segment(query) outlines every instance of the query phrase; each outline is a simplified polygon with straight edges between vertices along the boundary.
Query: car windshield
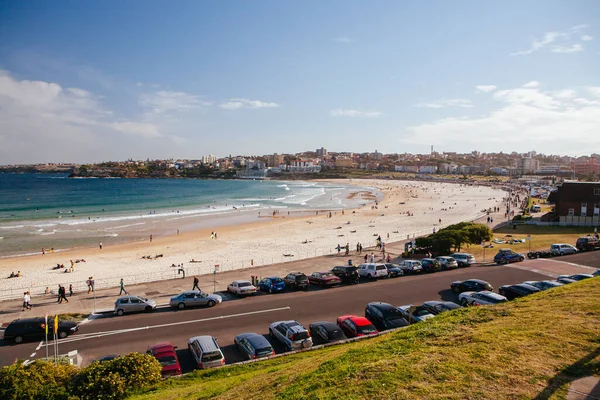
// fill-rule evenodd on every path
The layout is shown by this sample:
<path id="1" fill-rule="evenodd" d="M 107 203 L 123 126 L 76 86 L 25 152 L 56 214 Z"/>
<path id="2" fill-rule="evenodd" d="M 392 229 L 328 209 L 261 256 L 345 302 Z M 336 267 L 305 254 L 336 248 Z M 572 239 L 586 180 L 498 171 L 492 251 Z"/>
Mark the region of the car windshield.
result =
<path id="1" fill-rule="evenodd" d="M 222 354 L 220 352 L 216 351 L 217 352 L 212 352 L 203 354 L 202 358 L 202 362 L 207 362 L 219 360 L 222 358 Z"/>
<path id="2" fill-rule="evenodd" d="M 175 357 L 171 355 L 169 356 L 167 356 L 157 357 L 157 359 L 162 366 L 166 366 L 175 365 L 177 364 L 177 361 Z"/>
<path id="3" fill-rule="evenodd" d="M 284 281 L 280 278 L 271 278 L 271 282 L 274 283 L 279 283 Z"/>
<path id="4" fill-rule="evenodd" d="M 371 324 L 369 325 L 361 326 L 357 326 L 357 332 L 363 334 L 369 334 L 374 333 L 377 331 L 375 327 Z"/>
<path id="5" fill-rule="evenodd" d="M 242 282 L 244 283 L 239 283 L 238 286 L 241 287 L 247 287 L 251 286 L 251 283 L 247 282 Z"/>
<path id="6" fill-rule="evenodd" d="M 321 273 L 321 276 L 324 277 L 329 277 L 333 275 L 332 273 L 328 272 L 324 273 Z"/>
<path id="7" fill-rule="evenodd" d="M 393 308 L 386 309 L 388 308 L 382 309 L 380 309 L 385 319 L 391 319 L 402 318 L 402 314 L 398 309 L 391 307 Z"/>
<path id="8" fill-rule="evenodd" d="M 300 276 L 296 276 L 296 281 L 298 281 L 302 282 L 307 280 L 307 277 L 304 275 L 298 275 Z"/>

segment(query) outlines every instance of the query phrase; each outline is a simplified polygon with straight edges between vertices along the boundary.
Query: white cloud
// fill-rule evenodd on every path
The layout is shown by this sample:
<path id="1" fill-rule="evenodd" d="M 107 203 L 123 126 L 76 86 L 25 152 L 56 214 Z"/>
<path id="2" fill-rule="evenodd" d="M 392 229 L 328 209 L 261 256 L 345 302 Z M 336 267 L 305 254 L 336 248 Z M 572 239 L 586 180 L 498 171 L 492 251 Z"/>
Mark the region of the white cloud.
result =
<path id="1" fill-rule="evenodd" d="M 566 46 L 557 46 L 552 49 L 552 52 L 557 53 L 573 53 L 583 51 L 583 46 L 580 44 L 572 44 L 574 45 Z"/>
<path id="2" fill-rule="evenodd" d="M 116 130 L 123 133 L 135 135 L 148 138 L 154 138 L 162 136 L 159 131 L 158 127 L 155 125 L 150 123 L 129 121 L 125 121 L 123 122 L 115 122 L 111 124 L 111 127 Z"/>
<path id="3" fill-rule="evenodd" d="M 555 154 L 559 148 L 561 153 L 586 154 L 600 151 L 600 140 L 597 135 L 600 130 L 600 97 L 592 98 L 586 97 L 572 89 L 565 89 L 552 92 L 541 91 L 539 87 L 523 88 L 524 87 L 494 92 L 491 97 L 498 102 L 498 107 L 486 115 L 475 117 L 454 117 L 414 126 L 408 128 L 409 136 L 402 141 L 413 144 L 428 145 L 435 142 L 438 146 L 460 150 L 456 146 L 456 139 L 460 138 L 460 148 L 476 148 L 483 151 L 511 151 L 520 147 L 534 145 L 537 151 Z M 600 88 L 588 87 L 580 91 L 600 95 Z"/>
<path id="4" fill-rule="evenodd" d="M 522 87 L 527 88 L 535 88 L 540 86 L 540 83 L 537 81 L 530 81 L 522 86 Z"/>
<path id="5" fill-rule="evenodd" d="M 264 108 L 274 108 L 279 107 L 279 104 L 272 102 L 265 102 L 257 100 L 251 100 L 238 98 L 234 98 L 220 104 L 219 107 L 229 110 L 233 110 L 243 108 L 255 109 Z"/>
<path id="6" fill-rule="evenodd" d="M 589 35 L 584 35 L 579 38 L 583 41 L 589 41 L 593 39 L 593 37 Z"/>
<path id="7" fill-rule="evenodd" d="M 168 112 L 176 112 L 187 111 L 199 108 L 203 106 L 207 106 L 213 104 L 210 102 L 204 101 L 201 96 L 190 94 L 184 92 L 166 91 L 163 90 L 151 93 L 145 93 L 140 96 L 140 104 L 147 109 L 156 114 L 160 114 Z"/>
<path id="8" fill-rule="evenodd" d="M 584 50 L 580 44 L 572 44 L 572 37 L 579 34 L 584 30 L 588 28 L 588 26 L 584 24 L 581 25 L 577 25 L 562 31 L 553 31 L 545 33 L 542 38 L 533 40 L 529 49 L 515 52 L 509 55 L 525 55 L 533 53 L 547 47 L 549 47 L 553 53 L 570 53 Z M 581 40 L 591 40 L 591 36 L 585 35 L 581 36 Z"/>
<path id="9" fill-rule="evenodd" d="M 459 107 L 465 108 L 469 108 L 473 107 L 471 101 L 467 99 L 444 99 L 426 103 L 420 103 L 415 105 L 416 107 L 433 108 Z"/>
<path id="10" fill-rule="evenodd" d="M 379 111 L 369 110 L 349 109 L 345 109 L 337 108 L 339 109 L 334 109 L 330 111 L 330 115 L 336 117 L 362 117 L 369 118 L 378 117 L 384 114 Z"/>
<path id="11" fill-rule="evenodd" d="M 354 42 L 354 40 L 348 37 L 342 36 L 341 37 L 337 37 L 333 39 L 332 40 L 332 41 L 340 43 L 350 43 Z"/>
<path id="12" fill-rule="evenodd" d="M 477 91 L 482 92 L 489 92 L 494 91 L 497 87 L 493 85 L 477 85 L 476 87 Z"/>

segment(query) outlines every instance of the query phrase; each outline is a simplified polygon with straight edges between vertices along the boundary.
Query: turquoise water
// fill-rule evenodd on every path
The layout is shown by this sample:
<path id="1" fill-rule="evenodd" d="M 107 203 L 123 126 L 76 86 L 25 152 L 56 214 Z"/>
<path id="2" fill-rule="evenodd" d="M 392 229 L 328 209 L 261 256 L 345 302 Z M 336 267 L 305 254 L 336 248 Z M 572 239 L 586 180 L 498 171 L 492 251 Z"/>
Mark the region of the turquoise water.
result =
<path id="1" fill-rule="evenodd" d="M 296 181 L 212 180 L 178 179 L 71 179 L 61 174 L 9 174 L 0 174 L 0 257 L 39 253 L 42 247 L 48 249 L 54 247 L 57 251 L 68 248 L 96 245 L 99 240 L 108 243 L 145 239 L 149 233 L 159 235 L 172 233 L 177 229 L 187 230 L 239 222 L 262 215 L 270 215 L 276 209 L 279 213 L 341 209 L 360 205 L 355 201 L 347 199 L 348 194 L 358 188 L 338 185 Z"/>

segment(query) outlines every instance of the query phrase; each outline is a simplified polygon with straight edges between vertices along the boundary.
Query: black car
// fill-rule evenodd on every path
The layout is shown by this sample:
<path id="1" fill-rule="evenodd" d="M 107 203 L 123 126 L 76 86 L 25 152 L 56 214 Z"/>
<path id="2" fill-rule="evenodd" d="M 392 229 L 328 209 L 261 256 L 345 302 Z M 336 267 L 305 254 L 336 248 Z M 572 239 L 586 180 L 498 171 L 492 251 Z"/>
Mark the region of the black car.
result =
<path id="1" fill-rule="evenodd" d="M 437 315 L 443 312 L 461 308 L 458 304 L 452 302 L 446 301 L 428 301 L 423 303 L 423 307 L 429 311 L 432 315 Z"/>
<path id="2" fill-rule="evenodd" d="M 562 284 L 568 284 L 578 282 L 574 279 L 569 278 L 571 277 L 564 275 L 566 276 L 561 276 L 557 277 L 556 281 Z"/>
<path id="3" fill-rule="evenodd" d="M 38 317 L 40 318 L 34 318 L 18 319 L 11 322 L 7 327 L 4 333 L 4 341 L 11 340 L 18 344 L 23 342 L 23 341 L 44 339 L 46 335 L 45 322 L 44 318 Z M 60 339 L 64 338 L 78 330 L 78 324 L 70 321 L 59 321 L 57 334 Z M 48 333 L 49 337 L 52 337 L 54 330 L 54 319 L 48 319 Z"/>
<path id="4" fill-rule="evenodd" d="M 442 268 L 440 263 L 436 260 L 432 258 L 423 258 L 425 259 L 421 259 L 422 269 L 423 272 L 427 272 L 428 273 L 441 271 Z"/>
<path id="5" fill-rule="evenodd" d="M 404 318 L 402 314 L 398 309 L 387 303 L 379 302 L 370 302 L 365 309 L 365 317 L 376 327 L 378 331 L 408 326 L 408 321 Z"/>
<path id="6" fill-rule="evenodd" d="M 600 244 L 598 239 L 596 237 L 592 236 L 588 236 L 586 237 L 582 237 L 578 238 L 575 247 L 580 251 L 589 251 L 596 250 L 600 248 Z"/>
<path id="7" fill-rule="evenodd" d="M 384 264 L 388 271 L 388 276 L 391 277 L 397 277 L 402 276 L 404 275 L 404 271 L 402 270 L 398 264 L 386 263 Z"/>
<path id="8" fill-rule="evenodd" d="M 348 265 L 344 266 L 337 266 L 332 269 L 333 274 L 340 278 L 341 281 L 345 283 L 355 284 L 359 282 L 359 275 L 357 267 Z"/>
<path id="9" fill-rule="evenodd" d="M 249 360 L 271 356 L 275 354 L 274 350 L 268 340 L 264 336 L 254 333 L 243 333 L 235 337 L 234 342 L 237 349 L 245 355 Z"/>
<path id="10" fill-rule="evenodd" d="M 476 279 L 470 279 L 463 281 L 456 281 L 451 283 L 451 289 L 456 293 L 461 293 L 467 291 L 473 291 L 477 292 L 485 290 L 493 291 L 493 287 L 487 282 L 482 280 Z"/>
<path id="11" fill-rule="evenodd" d="M 284 277 L 284 282 L 286 287 L 290 287 L 296 290 L 305 290 L 309 287 L 309 282 L 308 278 L 304 273 L 298 272 L 294 272 L 289 274 Z"/>
<path id="12" fill-rule="evenodd" d="M 328 343 L 346 339 L 347 338 L 341 329 L 337 324 L 330 322 L 324 321 L 317 322 L 309 324 L 309 330 L 310 334 L 313 339 L 317 338 L 320 343 Z"/>
<path id="13" fill-rule="evenodd" d="M 516 284 L 514 285 L 504 285 L 499 288 L 499 294 L 505 296 L 508 300 L 512 300 L 516 298 L 526 296 L 540 291 L 541 290 L 531 285 L 525 284 Z"/>
<path id="14" fill-rule="evenodd" d="M 591 274 L 592 276 L 597 277 L 595 276 L 600 276 L 600 269 L 597 270 Z"/>
<path id="15" fill-rule="evenodd" d="M 566 279 L 574 281 L 580 281 L 586 279 L 592 278 L 595 276 L 588 274 L 575 274 L 573 275 L 561 275 L 560 274 L 556 281 L 562 282 L 561 279 Z M 569 283 L 573 283 L 571 282 L 566 282 Z"/>

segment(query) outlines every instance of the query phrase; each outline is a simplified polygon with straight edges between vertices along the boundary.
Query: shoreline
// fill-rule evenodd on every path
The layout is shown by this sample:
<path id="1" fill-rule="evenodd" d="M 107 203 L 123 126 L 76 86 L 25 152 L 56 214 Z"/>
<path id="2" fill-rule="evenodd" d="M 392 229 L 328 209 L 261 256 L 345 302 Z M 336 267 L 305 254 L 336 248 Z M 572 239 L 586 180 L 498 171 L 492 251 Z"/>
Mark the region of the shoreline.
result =
<path id="1" fill-rule="evenodd" d="M 357 208 L 332 211 L 332 217 L 328 219 L 328 212 L 304 211 L 303 215 L 253 218 L 247 222 L 217 228 L 218 240 L 210 239 L 210 233 L 216 228 L 203 228 L 154 238 L 152 243 L 146 240 L 106 246 L 101 250 L 97 248 L 82 248 L 50 254 L 7 258 L 1 260 L 0 273 L 5 276 L 0 281 L 0 289 L 30 288 L 38 293 L 46 287 L 54 288 L 58 283 L 83 282 L 91 275 L 98 281 L 105 280 L 105 286 L 115 286 L 120 276 L 139 276 L 133 284 L 176 277 L 174 265 L 184 264 L 187 275 L 202 275 L 212 273 L 215 264 L 220 264 L 220 271 L 242 269 L 334 253 L 334 247 L 348 243 L 353 250 L 359 241 L 366 247 L 374 246 L 376 235 L 381 235 L 384 242 L 395 242 L 428 233 L 434 228 L 475 218 L 483 208 L 493 207 L 501 201 L 505 192 L 494 188 L 441 183 L 387 180 L 361 180 L 345 180 L 345 184 L 378 188 L 382 196 L 377 207 L 372 203 Z M 75 272 L 66 274 L 51 268 L 58 263 L 70 267 L 69 259 L 86 259 L 85 263 L 75 264 Z M 5 279 L 9 274 L 21 270 L 22 278 Z M 142 256 L 161 256 L 155 259 L 143 259 Z M 437 220 L 443 216 L 442 224 Z M 200 262 L 189 263 L 193 259 Z"/>

